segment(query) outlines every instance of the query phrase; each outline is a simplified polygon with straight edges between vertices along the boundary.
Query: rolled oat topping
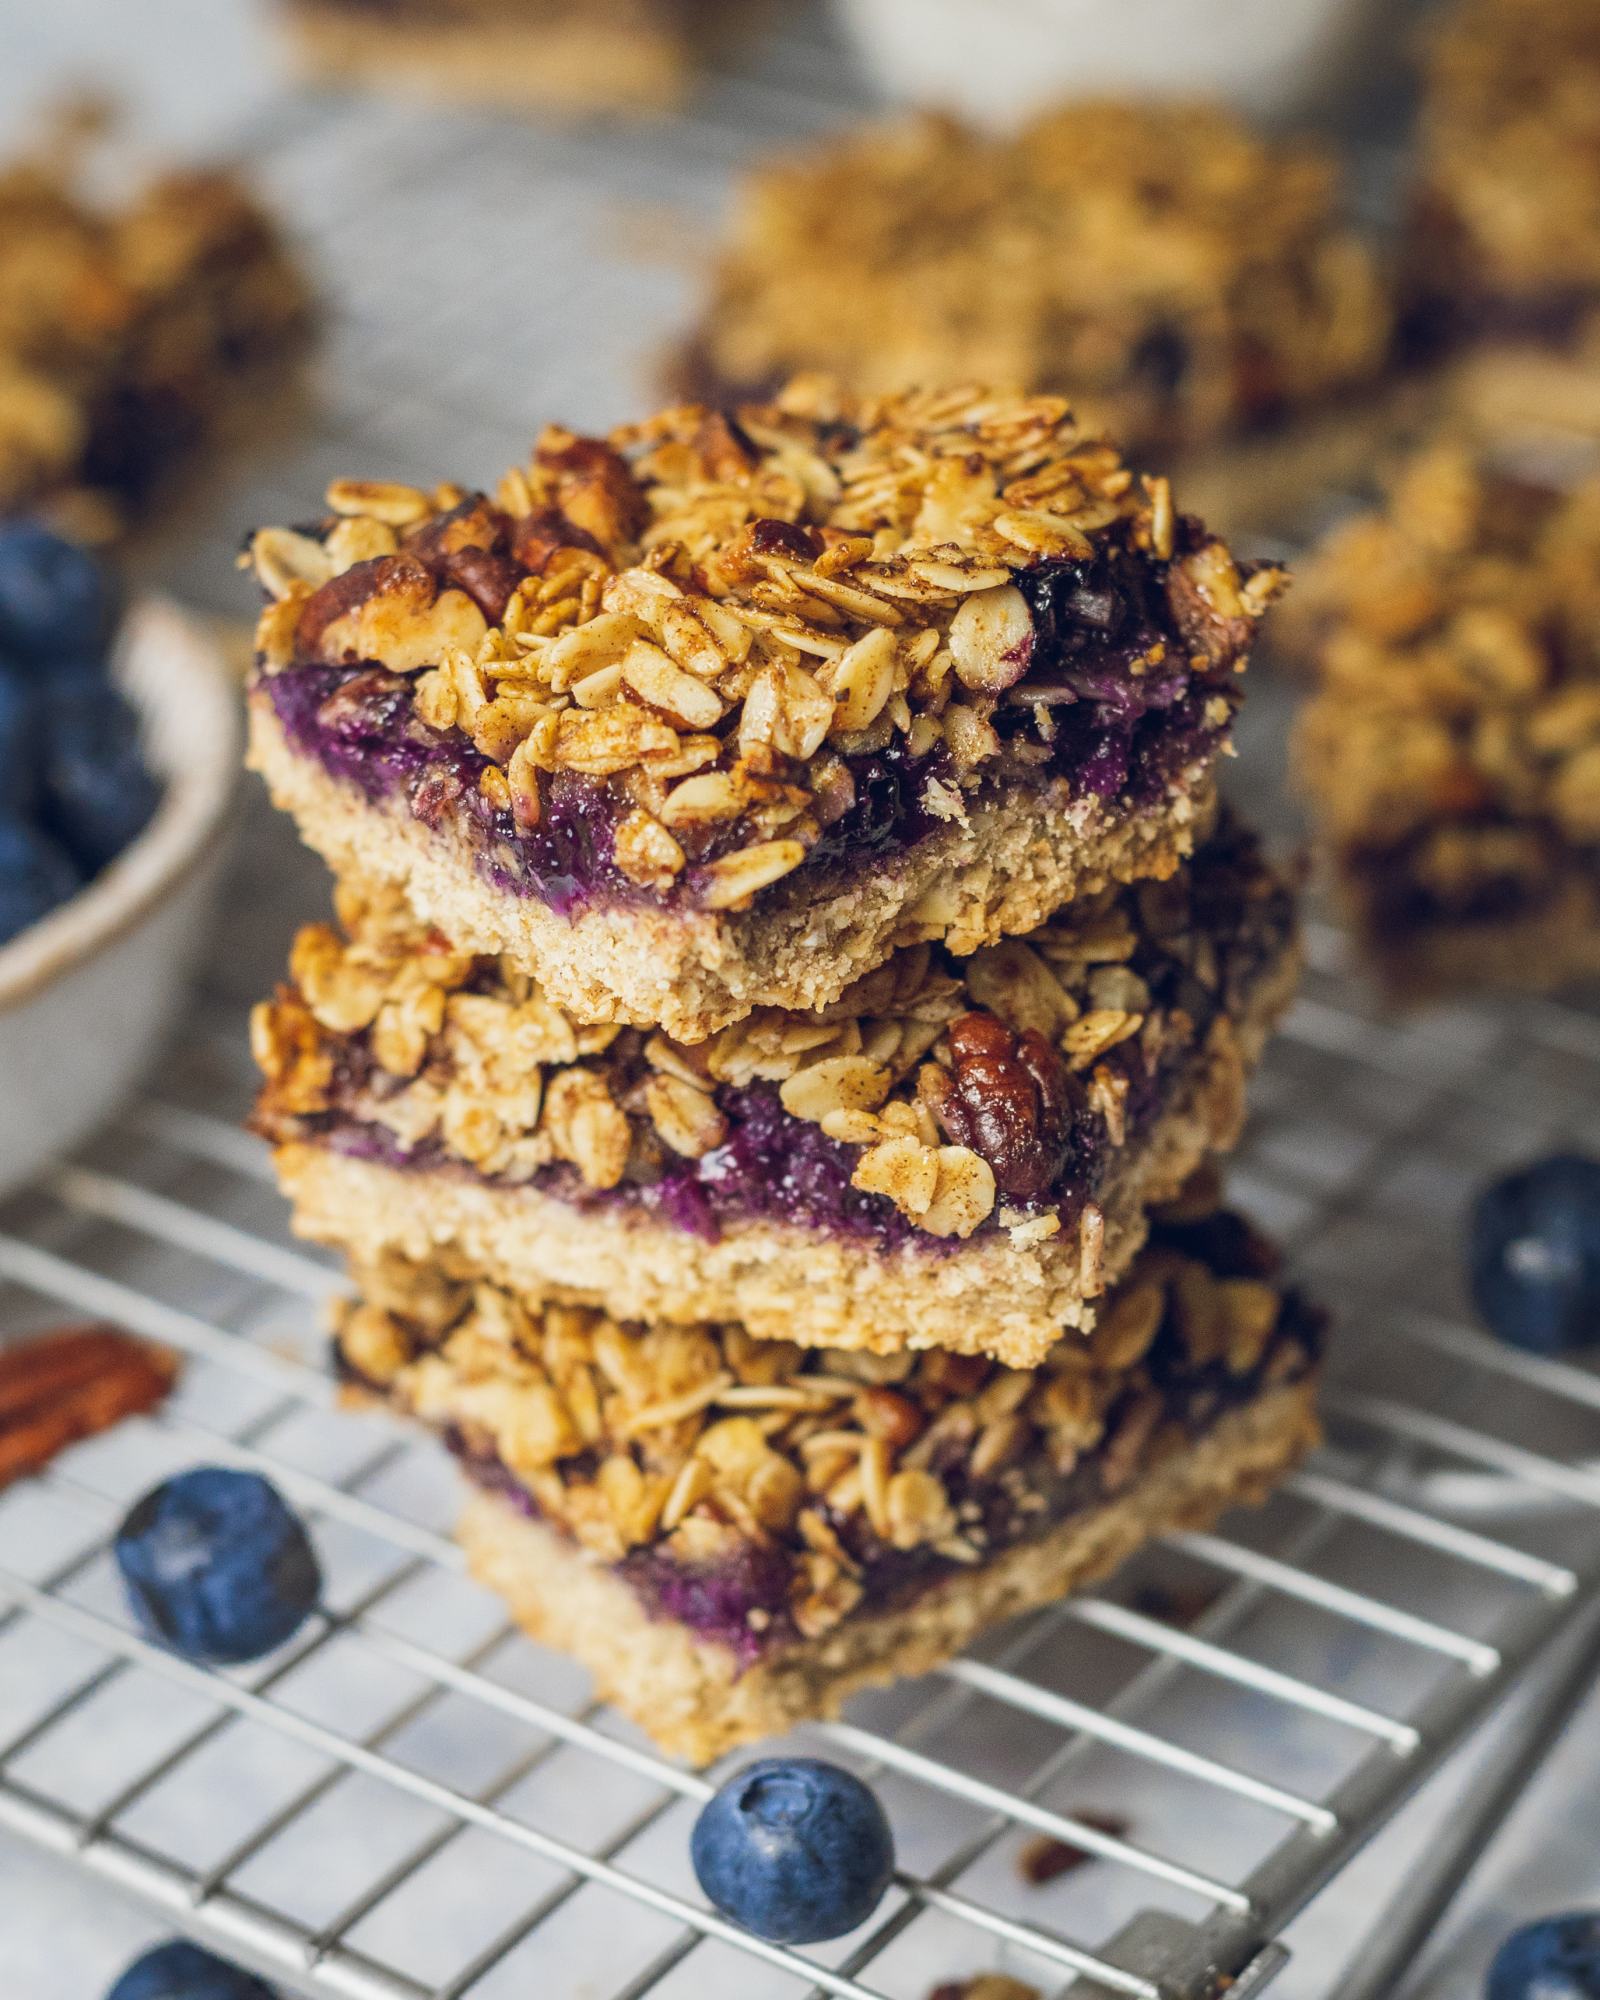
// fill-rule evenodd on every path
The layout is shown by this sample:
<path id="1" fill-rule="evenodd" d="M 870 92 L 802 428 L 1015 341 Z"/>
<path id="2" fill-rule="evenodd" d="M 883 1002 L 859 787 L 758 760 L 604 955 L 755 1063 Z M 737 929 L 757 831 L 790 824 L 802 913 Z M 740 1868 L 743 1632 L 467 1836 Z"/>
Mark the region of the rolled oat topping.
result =
<path id="1" fill-rule="evenodd" d="M 1343 526 L 1309 568 L 1296 628 L 1319 683 L 1300 720 L 1298 768 L 1324 833 L 1344 866 L 1368 877 L 1375 921 L 1395 926 L 1526 913 L 1559 892 L 1568 869 L 1594 870 L 1600 861 L 1600 481 L 1562 493 L 1533 487 L 1448 446 L 1410 462 L 1385 509 Z"/>
<path id="2" fill-rule="evenodd" d="M 525 1306 L 507 1292 L 394 1259 L 358 1272 L 362 1302 L 339 1309 L 339 1358 L 349 1377 L 447 1434 L 472 1467 L 681 1614 L 714 1623 L 740 1649 L 828 1631 L 860 1604 L 911 1589 L 940 1565 L 969 1564 L 1122 1491 L 1151 1457 L 1264 1388 L 1302 1377 L 1313 1364 L 1320 1332 L 1316 1315 L 1272 1283 L 1273 1253 L 1234 1217 L 1192 1218 L 1167 1240 L 1158 1232 L 1087 1342 L 1061 1342 L 1041 1369 L 1019 1372 L 967 1356 L 829 1354 L 751 1339 L 735 1326 L 625 1327 L 590 1309 Z"/>
<path id="3" fill-rule="evenodd" d="M 275 227 L 241 184 L 225 172 L 189 171 L 157 180 L 117 211 L 97 208 L 82 190 L 81 138 L 69 134 L 54 147 L 0 170 L 0 511 L 49 502 L 87 531 L 117 524 L 116 507 L 138 497 L 264 367 L 293 355 L 303 345 L 309 322 L 309 295 Z"/>
<path id="4" fill-rule="evenodd" d="M 581 1199 L 610 1190 L 704 1222 L 744 1211 L 857 1228 L 907 1226 L 929 1238 L 964 1237 L 991 1222 L 1033 1242 L 1072 1226 L 1095 1256 L 1093 1195 L 1113 1153 L 1158 1112 L 1172 1081 L 1205 1047 L 1214 1062 L 1252 981 L 1282 958 L 1292 930 L 1291 895 L 1246 834 L 1229 821 L 1173 880 L 1082 899 L 1041 930 L 959 960 L 928 944 L 906 949 L 817 1014 L 763 1009 L 694 1047 L 635 1030 L 580 1025 L 507 961 L 466 958 L 414 923 L 397 898 L 364 904 L 346 892 L 339 907 L 347 935 L 323 925 L 301 931 L 290 961 L 294 984 L 255 1012 L 255 1051 L 267 1078 L 257 1122 L 276 1141 L 306 1135 L 427 1167 L 452 1163 L 507 1184 L 535 1182 Z"/>
<path id="5" fill-rule="evenodd" d="M 249 556 L 272 601 L 259 623 L 260 686 L 294 745 L 376 798 L 400 790 L 417 818 L 477 828 L 497 880 L 561 905 L 595 889 L 737 910 L 808 861 L 846 865 L 965 815 L 984 787 L 1065 782 L 1071 797 L 1160 800 L 1188 765 L 1210 761 L 1229 728 L 1253 628 L 1285 581 L 1278 570 L 1245 566 L 1174 505 L 1166 481 L 1137 481 L 1111 448 L 1083 435 L 1063 400 L 973 389 L 855 401 L 805 383 L 734 416 L 682 407 L 598 441 L 551 429 L 493 496 L 342 480 L 328 490 L 329 514 L 310 531 L 263 528 Z"/>
<path id="6" fill-rule="evenodd" d="M 725 391 L 778 381 L 797 369 L 826 369 L 861 389 L 894 390 L 916 382 L 978 378 L 1071 392 L 1093 419 L 1141 450 L 1165 450 L 1248 429 L 1376 375 L 1384 359 L 1390 317 L 1371 254 L 1343 221 L 1334 161 L 1309 143 L 1261 139 L 1224 111 L 1204 106 L 1081 102 L 1044 115 L 1014 138 L 995 139 L 931 115 L 847 138 L 760 170 L 751 181 L 688 365 Z"/>
<path id="7" fill-rule="evenodd" d="M 1463 0 L 1447 12 L 1427 45 L 1413 227 L 1403 268 L 1429 332 L 1566 338 L 1600 294 L 1600 16 L 1589 0 Z"/>

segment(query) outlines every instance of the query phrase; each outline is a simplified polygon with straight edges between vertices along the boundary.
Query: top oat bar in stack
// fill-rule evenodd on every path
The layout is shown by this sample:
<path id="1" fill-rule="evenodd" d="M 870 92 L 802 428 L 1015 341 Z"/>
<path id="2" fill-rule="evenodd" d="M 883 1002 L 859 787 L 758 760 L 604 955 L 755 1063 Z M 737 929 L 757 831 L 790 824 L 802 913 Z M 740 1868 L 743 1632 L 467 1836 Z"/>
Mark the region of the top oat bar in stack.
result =
<path id="1" fill-rule="evenodd" d="M 974 389 L 856 401 L 812 384 L 730 416 L 684 406 L 596 441 L 552 429 L 494 496 L 339 482 L 313 529 L 260 531 L 251 554 L 269 593 L 252 690 L 253 760 L 306 838 L 344 878 L 393 885 L 459 949 L 501 955 L 579 1019 L 655 1027 L 693 1043 L 763 1006 L 824 1007 L 903 944 L 936 940 L 959 955 L 1036 926 L 1077 895 L 1174 870 L 1204 818 L 1255 626 L 1283 582 L 1278 570 L 1246 566 L 1175 504 L 1164 479 L 1136 480 L 1111 447 L 1083 434 L 1064 400 Z"/>

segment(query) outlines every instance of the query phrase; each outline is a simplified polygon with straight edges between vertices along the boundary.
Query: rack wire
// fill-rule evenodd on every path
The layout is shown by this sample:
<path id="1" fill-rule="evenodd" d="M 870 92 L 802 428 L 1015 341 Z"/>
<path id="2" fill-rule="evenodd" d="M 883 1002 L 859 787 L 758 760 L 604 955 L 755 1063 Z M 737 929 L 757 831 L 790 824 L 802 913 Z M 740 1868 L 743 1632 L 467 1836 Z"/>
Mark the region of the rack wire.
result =
<path id="1" fill-rule="evenodd" d="M 149 1095 L 77 1157 L 0 1212 L 0 1329 L 106 1316 L 187 1356 L 183 1384 L 164 1410 L 78 1448 L 0 1499 L 0 1826 L 76 1861 L 301 1994 L 359 2000 L 490 2000 L 533 1990 L 557 2000 L 763 2000 L 766 1994 L 919 2000 L 938 1982 L 999 1965 L 1049 1991 L 1158 2000 L 1259 1992 L 1285 1961 L 1278 1933 L 1535 1661 L 1567 1642 L 1569 1700 L 1599 1645 L 1600 1377 L 1498 1347 L 1473 1328 L 1454 1273 L 1470 1191 L 1513 1161 L 1577 1141 L 1600 1107 L 1600 1014 L 1550 1002 L 1384 1018 L 1342 962 L 1337 935 L 1314 925 L 1306 989 L 1259 1077 L 1233 1189 L 1338 1311 L 1325 1449 L 1262 1511 L 1159 1541 L 1107 1588 L 1021 1622 L 919 1684 L 864 1698 L 804 1741 L 870 1776 L 894 1816 L 904 1871 L 878 1916 L 839 1946 L 796 1955 L 743 1936 L 707 1911 L 687 1869 L 687 1826 L 714 1779 L 677 1769 L 591 1699 L 576 1670 L 526 1644 L 464 1575 L 449 1530 L 456 1489 L 442 1452 L 385 1421 L 340 1410 L 323 1365 L 317 1305 L 338 1281 L 329 1263 L 289 1240 L 264 1151 L 238 1129 L 250 1094 L 242 1005 L 276 976 L 293 919 L 316 906 L 318 874 L 258 807 L 204 1000 Z M 602 424 L 636 405 L 640 357 L 686 311 L 687 286 L 662 251 L 659 205 L 698 226 L 722 202 L 729 170 L 764 144 L 835 121 L 855 102 L 823 40 L 783 37 L 672 131 L 575 132 L 285 97 L 240 138 L 252 166 L 300 225 L 332 303 L 318 426 L 193 522 L 167 572 L 193 601 L 238 610 L 223 581 L 242 525 L 295 515 L 331 471 L 491 477 L 545 415 Z M 130 1628 L 105 1550 L 120 1513 L 165 1471 L 200 1459 L 262 1468 L 308 1515 L 329 1583 L 325 1612 L 270 1662 L 214 1675 L 148 1646 Z M 1269 688 L 1256 696 L 1241 775 L 1270 819 L 1283 736 Z M 1414 1895 L 1405 1935 L 1420 1935 L 1503 1799 L 1503 1783 Z M 1044 1885 L 1025 1879 L 1020 1850 L 1042 1835 L 1086 1858 Z M 1551 1697 L 1519 1742 L 1545 1741 L 1561 1704 Z"/>

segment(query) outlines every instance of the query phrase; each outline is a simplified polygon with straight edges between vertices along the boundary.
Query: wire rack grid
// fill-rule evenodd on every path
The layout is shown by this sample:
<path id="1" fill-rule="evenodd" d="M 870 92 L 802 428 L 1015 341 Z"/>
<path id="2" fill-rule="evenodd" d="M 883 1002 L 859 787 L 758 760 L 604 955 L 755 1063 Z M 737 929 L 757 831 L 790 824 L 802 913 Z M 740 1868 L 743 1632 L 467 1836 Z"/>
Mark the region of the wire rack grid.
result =
<path id="1" fill-rule="evenodd" d="M 885 1911 L 836 1951 L 803 1958 L 745 1937 L 708 1912 L 683 1871 L 688 1819 L 714 1780 L 673 1767 L 588 1700 L 568 1669 L 514 1638 L 496 1607 L 464 1581 L 448 1531 L 451 1485 L 435 1449 L 380 1420 L 340 1412 L 318 1362 L 315 1305 L 335 1281 L 327 1265 L 287 1242 L 259 1149 L 235 1128 L 247 1081 L 235 1031 L 202 1023 L 151 1100 L 8 1210 L 0 1236 L 5 1325 L 69 1314 L 107 1316 L 188 1356 L 183 1389 L 162 1413 L 82 1447 L 0 1502 L 0 1823 L 78 1859 L 308 1993 L 413 2000 L 508 1993 L 532 1966 L 553 1994 L 919 1995 L 952 1971 L 999 1963 L 1055 1991 L 1081 1977 L 1099 1992 L 1159 2000 L 1275 1968 L 1274 1934 L 1596 1593 L 1600 1379 L 1493 1345 L 1432 1293 L 1442 1245 L 1417 1296 L 1385 1269 L 1384 1231 L 1415 1248 L 1459 1207 L 1458 1194 L 1527 1138 L 1557 1142 L 1590 1115 L 1600 1021 L 1560 1006 L 1399 1026 L 1371 1017 L 1341 972 L 1317 967 L 1266 1072 L 1237 1183 L 1256 1210 L 1271 1206 L 1308 1274 L 1338 1279 L 1346 1321 L 1329 1397 L 1332 1444 L 1265 1510 L 1208 1533 L 1174 1533 L 1110 1589 L 1026 1622 L 915 1688 L 869 1699 L 806 1738 L 872 1777 L 901 1827 L 904 1868 Z M 121 1511 L 165 1468 L 200 1458 L 264 1468 L 315 1523 L 330 1582 L 327 1615 L 264 1667 L 218 1677 L 149 1647 L 130 1628 L 111 1579 L 105 1543 Z M 1049 1886 L 1027 1885 L 1018 1843 L 1042 1834 L 1093 1859 Z"/>
<path id="2" fill-rule="evenodd" d="M 1230 1979 L 1240 2000 L 1283 1966 L 1280 1929 L 1540 1655 L 1583 1630 L 1600 1581 L 1600 1378 L 1497 1348 L 1473 1329 L 1452 1275 L 1471 1188 L 1512 1161 L 1577 1140 L 1599 1105 L 1600 1016 L 1559 1004 L 1441 1011 L 1407 1024 L 1376 1014 L 1327 931 L 1314 928 L 1308 986 L 1259 1078 L 1234 1188 L 1339 1310 L 1326 1449 L 1266 1508 L 1208 1533 L 1169 1534 L 1110 1586 L 1008 1630 L 921 1684 L 866 1698 L 806 1743 L 869 1774 L 895 1818 L 903 1872 L 878 1917 L 842 1944 L 804 1957 L 757 1945 L 708 1913 L 686 1868 L 688 1825 L 711 1780 L 674 1768 L 592 1700 L 573 1669 L 525 1644 L 460 1572 L 449 1467 L 426 1441 L 335 1407 L 316 1324 L 333 1269 L 289 1240 L 264 1153 L 238 1129 L 250 1092 L 241 1010 L 277 973 L 290 924 L 321 892 L 284 833 L 257 811 L 204 1002 L 150 1094 L 73 1161 L 0 1212 L 0 1329 L 104 1315 L 186 1354 L 184 1383 L 164 1411 L 79 1448 L 0 1500 L 0 1826 L 64 1854 L 302 1994 L 361 2000 L 492 2000 L 533 1991 L 557 2000 L 742 2000 L 825 1994 L 921 2000 L 935 1983 L 999 1965 L 1047 1991 L 1185 2000 Z M 330 472 L 491 477 L 546 415 L 601 424 L 635 407 L 641 362 L 687 301 L 653 203 L 697 223 L 722 202 L 729 170 L 764 144 L 836 121 L 855 101 L 823 43 L 794 34 L 718 85 L 674 132 L 585 134 L 284 98 L 239 139 L 254 169 L 300 226 L 331 303 L 318 425 L 191 524 L 167 572 L 192 600 L 238 610 L 223 581 L 243 525 L 297 515 Z M 200 1458 L 263 1467 L 310 1517 L 329 1582 L 325 1615 L 264 1666 L 207 1675 L 143 1644 L 129 1627 L 105 1549 L 122 1510 L 165 1470 Z M 1258 696 L 1241 775 L 1271 809 L 1282 722 Z M 1043 1883 L 1018 1867 L 1024 1845 L 1045 1837 L 1086 1858 Z"/>

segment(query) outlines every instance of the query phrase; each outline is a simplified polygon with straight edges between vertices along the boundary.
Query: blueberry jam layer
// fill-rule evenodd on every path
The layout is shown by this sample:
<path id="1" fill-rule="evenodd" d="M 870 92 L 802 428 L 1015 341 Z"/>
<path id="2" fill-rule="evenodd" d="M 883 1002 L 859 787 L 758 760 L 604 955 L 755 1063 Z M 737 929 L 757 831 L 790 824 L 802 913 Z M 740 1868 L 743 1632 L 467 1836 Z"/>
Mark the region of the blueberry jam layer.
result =
<path id="1" fill-rule="evenodd" d="M 1168 607 L 1168 564 L 1112 545 L 1084 561 L 1043 561 L 1016 577 L 1034 623 L 1014 685 L 995 697 L 990 720 L 1001 745 L 968 803 L 982 804 L 1003 793 L 1063 787 L 1070 798 L 1090 796 L 1131 815 L 1156 810 L 1192 768 L 1214 756 L 1232 711 L 1226 676 L 1196 678 L 1189 670 L 1192 646 Z M 560 771 L 549 780 L 538 826 L 528 829 L 478 788 L 489 761 L 460 730 L 436 731 L 415 714 L 412 679 L 366 661 L 340 664 L 294 664 L 256 679 L 293 751 L 374 803 L 397 801 L 430 829 L 449 828 L 469 843 L 479 873 L 503 893 L 536 899 L 563 917 L 593 905 L 699 905 L 706 889 L 705 865 L 754 837 L 742 819 L 675 828 L 689 863 L 668 889 L 641 888 L 615 864 L 616 829 L 636 804 L 624 780 Z M 882 868 L 948 823 L 929 801 L 954 774 L 945 745 L 915 757 L 898 735 L 886 747 L 841 759 L 846 776 L 818 800 L 805 871 L 810 892 L 822 895 L 863 867 Z M 1164 646 L 1168 661 L 1148 666 L 1149 655 Z"/>
<path id="2" fill-rule="evenodd" d="M 1099 1443 L 1058 1457 L 1039 1445 L 993 1474 L 974 1473 L 970 1442 L 951 1437 L 927 1467 L 942 1484 L 969 1544 L 984 1560 L 1041 1539 L 1126 1490 L 1177 1430 L 1191 1444 L 1267 1390 L 1301 1381 L 1315 1368 L 1323 1340 L 1323 1317 L 1296 1294 L 1285 1296 L 1278 1321 L 1250 1369 L 1236 1373 L 1220 1358 L 1197 1363 L 1172 1327 L 1165 1327 L 1122 1393 L 1111 1401 Z M 611 1567 L 655 1618 L 686 1627 L 703 1641 L 728 1649 L 745 1669 L 802 1637 L 791 1613 L 798 1589 L 799 1552 L 778 1537 L 736 1540 L 716 1561 L 687 1563 L 660 1545 L 637 1548 Z M 973 1563 L 930 1544 L 900 1549 L 876 1536 L 863 1509 L 826 1508 L 824 1519 L 848 1556 L 862 1587 L 852 1617 L 901 1611 L 923 1592 Z M 446 1423 L 443 1438 L 475 1483 L 560 1534 L 566 1531 L 475 1432 Z M 1211 1217 L 1191 1227 L 1194 1245 L 1219 1277 L 1263 1275 L 1260 1238 L 1225 1217 Z M 591 1451 L 561 1463 L 559 1479 L 574 1494 L 595 1484 L 600 1458 Z M 341 1361 L 344 1376 L 382 1395 Z M 985 1371 L 975 1367 L 974 1388 Z"/>
<path id="3" fill-rule="evenodd" d="M 1572 847 L 1557 826 L 1543 821 L 1514 821 L 1482 818 L 1458 823 L 1464 843 L 1486 842 L 1479 866 L 1455 879 L 1443 880 L 1426 859 L 1440 834 L 1453 830 L 1447 826 L 1425 828 L 1406 841 L 1388 847 L 1352 850 L 1345 862 L 1376 934 L 1402 939 L 1433 928 L 1517 923 L 1558 908 L 1576 883 L 1587 883 L 1600 892 L 1600 847 Z M 1496 841 L 1503 835 L 1511 840 L 1511 858 L 1497 859 Z"/>

